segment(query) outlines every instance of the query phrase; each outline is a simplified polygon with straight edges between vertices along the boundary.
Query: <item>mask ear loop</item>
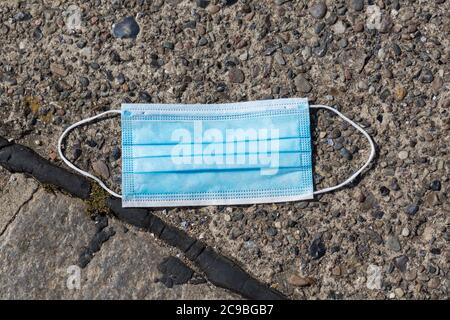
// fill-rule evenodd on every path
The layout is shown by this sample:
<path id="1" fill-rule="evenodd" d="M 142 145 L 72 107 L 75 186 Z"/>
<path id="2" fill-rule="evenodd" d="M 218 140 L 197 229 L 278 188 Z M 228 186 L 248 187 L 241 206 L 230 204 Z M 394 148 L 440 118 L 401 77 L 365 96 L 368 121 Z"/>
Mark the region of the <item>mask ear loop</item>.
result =
<path id="1" fill-rule="evenodd" d="M 119 114 L 122 112 L 119 110 L 109 110 L 89 118 L 83 119 L 71 125 L 66 129 L 62 133 L 58 140 L 57 147 L 58 154 L 65 164 L 71 168 L 84 176 L 88 177 L 94 180 L 105 190 L 110 194 L 118 198 L 122 198 L 122 196 L 116 193 L 112 190 L 107 187 L 100 179 L 89 173 L 77 167 L 66 158 L 65 157 L 62 152 L 62 142 L 65 136 L 72 130 L 77 127 L 81 125 L 92 121 L 98 118 L 108 114 Z"/>
<path id="2" fill-rule="evenodd" d="M 337 110 L 331 107 L 324 105 L 310 105 L 310 108 L 319 109 L 323 108 L 333 112 L 343 119 L 349 123 L 356 129 L 364 135 L 370 144 L 371 150 L 369 157 L 365 164 L 351 176 L 343 182 L 335 186 L 330 187 L 319 190 L 313 192 L 314 195 L 320 194 L 332 191 L 341 188 L 350 183 L 366 168 L 367 168 L 374 157 L 376 152 L 375 150 L 375 146 L 371 138 L 367 132 L 354 122 Z"/>

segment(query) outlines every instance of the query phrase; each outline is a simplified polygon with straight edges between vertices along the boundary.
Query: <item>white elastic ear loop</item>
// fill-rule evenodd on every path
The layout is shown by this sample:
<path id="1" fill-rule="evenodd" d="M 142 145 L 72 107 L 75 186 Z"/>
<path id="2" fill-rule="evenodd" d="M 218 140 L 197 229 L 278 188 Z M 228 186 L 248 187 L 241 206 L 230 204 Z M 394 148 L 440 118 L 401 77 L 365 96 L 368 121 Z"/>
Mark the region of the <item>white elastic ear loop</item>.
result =
<path id="1" fill-rule="evenodd" d="M 362 133 L 367 139 L 371 147 L 371 151 L 368 159 L 364 165 L 357 171 L 345 181 L 335 186 L 330 187 L 319 190 L 313 192 L 313 194 L 320 194 L 335 190 L 340 188 L 348 184 L 354 180 L 370 163 L 373 159 L 375 155 L 375 146 L 371 138 L 367 132 L 354 122 L 341 113 L 335 109 L 331 107 L 324 105 L 310 105 L 310 108 L 320 109 L 321 108 L 329 110 L 333 112 L 343 119 L 349 123 L 356 129 Z"/>
<path id="2" fill-rule="evenodd" d="M 76 127 L 85 123 L 91 122 L 91 121 L 108 114 L 116 114 L 122 112 L 119 110 L 109 110 L 89 118 L 83 119 L 71 125 L 66 129 L 63 132 L 59 138 L 57 146 L 59 155 L 66 165 L 81 174 L 94 180 L 99 183 L 102 188 L 112 195 L 118 198 L 122 198 L 121 195 L 116 193 L 110 189 L 98 178 L 87 172 L 80 169 L 70 162 L 63 154 L 61 148 L 63 139 L 67 134 L 69 132 Z"/>

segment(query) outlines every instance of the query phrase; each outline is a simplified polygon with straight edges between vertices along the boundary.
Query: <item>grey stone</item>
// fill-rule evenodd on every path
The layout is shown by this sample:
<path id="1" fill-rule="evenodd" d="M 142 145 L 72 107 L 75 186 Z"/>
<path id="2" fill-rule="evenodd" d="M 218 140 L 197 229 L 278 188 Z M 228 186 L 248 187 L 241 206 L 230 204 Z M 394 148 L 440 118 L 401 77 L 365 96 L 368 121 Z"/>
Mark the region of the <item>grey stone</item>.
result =
<path id="1" fill-rule="evenodd" d="M 266 230 L 266 234 L 271 237 L 275 236 L 276 234 L 277 236 L 277 230 L 275 228 L 271 227 L 270 227 Z"/>
<path id="2" fill-rule="evenodd" d="M 120 147 L 114 146 L 112 150 L 111 157 L 112 155 L 113 160 L 117 160 L 120 159 L 121 155 L 121 151 Z"/>
<path id="3" fill-rule="evenodd" d="M 441 189 L 441 182 L 438 180 L 433 180 L 430 185 L 430 189 L 433 191 L 440 191 Z"/>
<path id="4" fill-rule="evenodd" d="M 354 10 L 357 11 L 361 11 L 364 7 L 364 0 L 350 0 L 349 3 L 349 7 Z"/>
<path id="5" fill-rule="evenodd" d="M 166 41 L 163 43 L 163 47 L 167 49 L 172 50 L 174 49 L 174 43 L 169 41 Z"/>
<path id="6" fill-rule="evenodd" d="M 150 103 L 152 100 L 151 95 L 145 91 L 140 91 L 139 93 L 139 97 L 140 101 L 146 103 Z"/>
<path id="7" fill-rule="evenodd" d="M 41 30 L 38 26 L 37 28 L 35 28 L 32 34 L 33 39 L 36 41 L 40 41 L 43 37 L 43 35 Z"/>
<path id="8" fill-rule="evenodd" d="M 401 250 L 401 246 L 399 241 L 397 237 L 394 235 L 389 235 L 386 241 L 386 246 L 390 249 L 397 252 Z"/>
<path id="9" fill-rule="evenodd" d="M 309 84 L 308 80 L 305 79 L 303 75 L 302 76 L 301 74 L 297 76 L 294 81 L 295 81 L 295 85 L 298 92 L 299 91 L 301 93 L 308 93 L 312 90 L 312 86 Z"/>
<path id="10" fill-rule="evenodd" d="M 275 61 L 280 65 L 285 65 L 286 63 L 286 62 L 282 54 L 278 52 L 274 55 L 274 57 Z"/>
<path id="11" fill-rule="evenodd" d="M 328 45 L 326 41 L 322 41 L 319 46 L 315 47 L 313 50 L 314 54 L 315 54 L 319 57 L 324 57 L 326 54 L 328 50 Z"/>
<path id="12" fill-rule="evenodd" d="M 312 16 L 317 19 L 320 19 L 324 17 L 327 11 L 327 7 L 325 3 L 323 2 L 318 2 L 316 3 L 315 3 L 310 7 L 309 12 L 311 15 Z"/>
<path id="13" fill-rule="evenodd" d="M 349 161 L 352 160 L 353 157 L 351 153 L 345 148 L 341 148 L 339 151 L 339 152 L 343 158 L 344 157 L 347 160 Z"/>
<path id="14" fill-rule="evenodd" d="M 140 31 L 140 27 L 134 18 L 135 17 L 129 16 L 114 24 L 113 25 L 112 29 L 112 33 L 115 38 L 136 38 Z"/>
<path id="15" fill-rule="evenodd" d="M 27 12 L 20 11 L 14 15 L 13 19 L 20 22 L 28 20 L 32 18 L 30 14 Z"/>
<path id="16" fill-rule="evenodd" d="M 315 27 L 314 30 L 316 34 L 320 34 L 322 32 L 326 25 L 324 22 L 322 22 L 318 23 Z"/>
<path id="17" fill-rule="evenodd" d="M 401 54 L 401 48 L 397 45 L 399 44 L 394 43 L 392 46 L 394 53 L 396 56 L 400 56 Z"/>
<path id="18" fill-rule="evenodd" d="M 196 2 L 197 6 L 201 8 L 205 8 L 210 4 L 210 0 L 196 0 Z"/>
<path id="19" fill-rule="evenodd" d="M 198 46 L 204 46 L 209 43 L 208 42 L 208 41 L 206 37 L 201 37 L 198 42 Z"/>
<path id="20" fill-rule="evenodd" d="M 235 83 L 243 83 L 245 79 L 245 75 L 244 75 L 243 71 L 237 68 L 234 68 L 230 70 L 228 75 L 230 82 Z"/>
<path id="21" fill-rule="evenodd" d="M 237 3 L 238 0 L 222 0 L 225 5 L 228 6 L 235 5 L 233 4 Z"/>
<path id="22" fill-rule="evenodd" d="M 412 216 L 416 215 L 417 211 L 418 213 L 419 207 L 417 204 L 411 204 L 406 207 L 405 211 L 408 215 Z"/>
<path id="23" fill-rule="evenodd" d="M 280 5 L 281 5 L 288 2 L 293 1 L 291 0 L 275 0 L 275 4 Z"/>
<path id="24" fill-rule="evenodd" d="M 407 268 L 407 264 L 409 260 L 407 256 L 403 255 L 399 256 L 394 258 L 394 265 L 402 272 L 406 272 Z"/>
<path id="25" fill-rule="evenodd" d="M 108 166 L 102 161 L 98 160 L 100 161 L 95 161 L 92 165 L 92 167 L 95 173 L 106 179 L 109 178 L 110 174 Z"/>
<path id="26" fill-rule="evenodd" d="M 381 23 L 378 29 L 379 32 L 382 33 L 389 33 L 391 30 L 393 26 L 393 22 L 391 17 L 386 15 L 385 14 L 382 18 Z"/>
<path id="27" fill-rule="evenodd" d="M 407 159 L 409 155 L 408 151 L 403 150 L 398 153 L 398 157 L 402 160 L 403 160 Z"/>
<path id="28" fill-rule="evenodd" d="M 326 252 L 326 248 L 324 243 L 323 242 L 321 237 L 316 237 L 311 243 L 309 247 L 309 253 L 311 257 L 315 260 L 317 260 L 324 256 Z"/>
<path id="29" fill-rule="evenodd" d="M 345 24 L 341 21 L 338 21 L 337 23 L 332 26 L 332 29 L 335 34 L 341 34 L 345 33 L 346 29 L 346 28 Z"/>
<path id="30" fill-rule="evenodd" d="M 382 269 L 381 267 L 376 265 L 370 264 L 367 269 L 367 281 L 366 285 L 368 289 L 373 290 L 381 290 L 382 288 Z"/>
<path id="31" fill-rule="evenodd" d="M 346 48 L 348 44 L 348 43 L 347 39 L 343 38 L 339 40 L 338 43 L 341 48 Z"/>
<path id="32" fill-rule="evenodd" d="M 423 69 L 421 73 L 420 80 L 421 82 L 427 84 L 433 82 L 434 78 L 433 74 L 432 74 L 431 70 L 427 69 Z"/>
<path id="33" fill-rule="evenodd" d="M 88 87 L 90 82 L 89 83 L 89 79 L 86 77 L 80 77 L 79 81 L 81 86 L 84 87 Z"/>

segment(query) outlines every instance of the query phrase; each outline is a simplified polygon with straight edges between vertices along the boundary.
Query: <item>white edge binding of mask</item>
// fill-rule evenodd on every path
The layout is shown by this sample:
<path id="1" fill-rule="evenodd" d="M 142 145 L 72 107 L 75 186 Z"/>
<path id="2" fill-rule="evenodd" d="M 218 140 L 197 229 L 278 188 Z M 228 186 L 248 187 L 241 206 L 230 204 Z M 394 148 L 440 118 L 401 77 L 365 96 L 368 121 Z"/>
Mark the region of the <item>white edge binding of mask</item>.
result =
<path id="1" fill-rule="evenodd" d="M 99 178 L 77 167 L 64 156 L 62 150 L 62 142 L 68 133 L 75 128 L 83 124 L 88 123 L 94 120 L 109 114 L 121 114 L 121 110 L 109 110 L 88 118 L 79 121 L 71 125 L 65 129 L 59 138 L 57 146 L 59 156 L 65 164 L 77 172 L 96 181 L 102 188 L 115 197 L 122 198 L 122 196 L 107 187 Z M 329 187 L 319 190 L 313 192 L 314 195 L 320 194 L 339 189 L 352 182 L 363 170 L 369 166 L 375 155 L 375 146 L 371 138 L 367 132 L 354 122 L 340 112 L 333 108 L 325 105 L 310 105 L 310 109 L 326 109 L 336 114 L 341 118 L 349 123 L 366 137 L 370 145 L 371 149 L 370 155 L 364 165 L 351 176 L 343 182 L 335 186 Z"/>

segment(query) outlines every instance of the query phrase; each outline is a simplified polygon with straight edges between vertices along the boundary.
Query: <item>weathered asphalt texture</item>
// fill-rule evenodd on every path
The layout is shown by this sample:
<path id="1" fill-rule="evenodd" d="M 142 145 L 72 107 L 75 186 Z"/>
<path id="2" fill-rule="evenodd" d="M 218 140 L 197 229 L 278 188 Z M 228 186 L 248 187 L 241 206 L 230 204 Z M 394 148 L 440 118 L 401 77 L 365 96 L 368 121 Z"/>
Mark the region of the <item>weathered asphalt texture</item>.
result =
<path id="1" fill-rule="evenodd" d="M 166 223 L 154 215 L 149 210 L 140 208 L 122 208 L 120 199 L 110 197 L 107 201 L 107 205 L 118 219 L 152 233 L 158 238 L 170 245 L 178 248 L 185 254 L 187 258 L 196 264 L 206 276 L 209 281 L 217 286 L 228 289 L 246 298 L 266 300 L 273 299 L 286 299 L 282 294 L 253 278 L 231 260 L 219 254 L 201 242 L 189 236 L 184 232 Z M 54 186 L 83 199 L 88 199 L 90 192 L 90 184 L 87 179 L 56 166 L 40 156 L 32 150 L 24 146 L 8 141 L 0 136 L 0 165 L 13 173 L 24 173 L 33 177 L 42 183 Z"/>

